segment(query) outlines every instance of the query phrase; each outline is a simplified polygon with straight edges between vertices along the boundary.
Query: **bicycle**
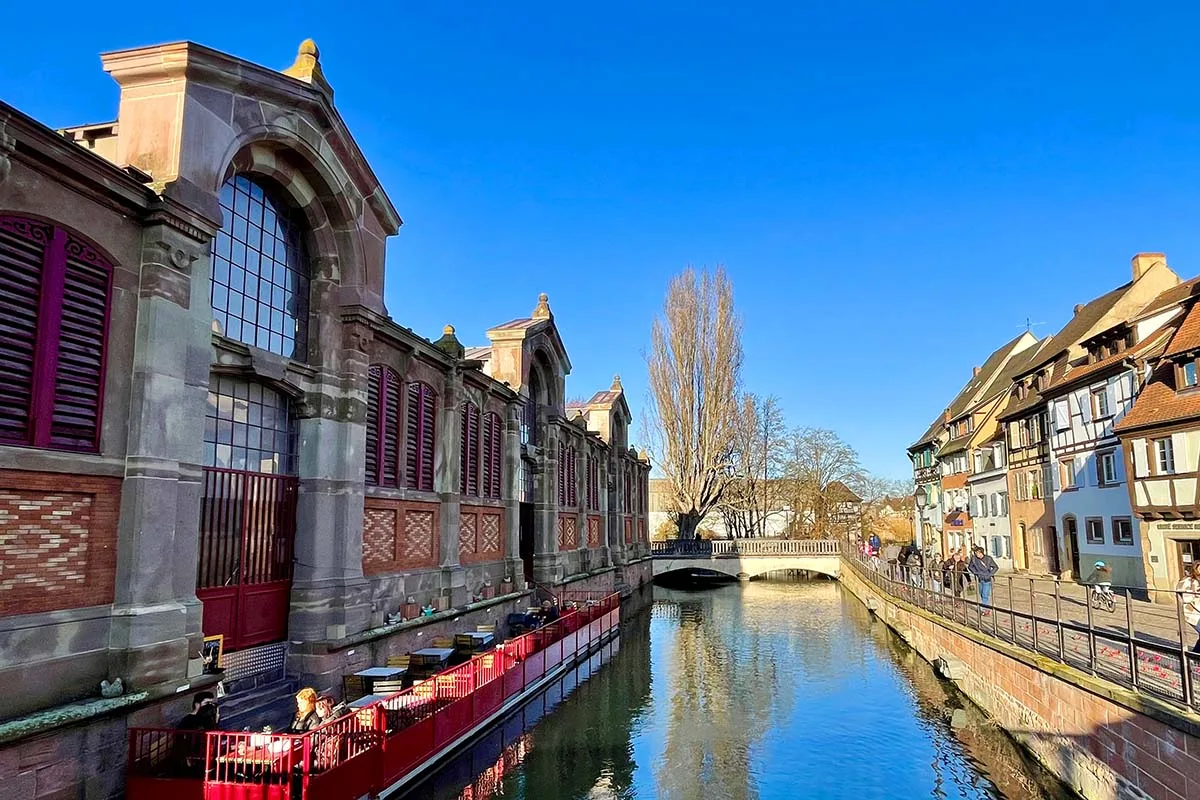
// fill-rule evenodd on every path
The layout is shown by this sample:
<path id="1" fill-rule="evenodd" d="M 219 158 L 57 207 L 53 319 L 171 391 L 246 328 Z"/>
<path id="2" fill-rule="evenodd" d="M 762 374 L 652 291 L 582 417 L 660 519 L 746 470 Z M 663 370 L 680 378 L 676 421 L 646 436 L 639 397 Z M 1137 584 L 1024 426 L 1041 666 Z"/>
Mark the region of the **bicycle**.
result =
<path id="1" fill-rule="evenodd" d="M 1115 612 L 1116 605 L 1115 600 L 1115 596 L 1110 586 L 1103 584 L 1092 585 L 1090 592 L 1090 603 L 1093 608 L 1106 610 L 1110 613 Z"/>

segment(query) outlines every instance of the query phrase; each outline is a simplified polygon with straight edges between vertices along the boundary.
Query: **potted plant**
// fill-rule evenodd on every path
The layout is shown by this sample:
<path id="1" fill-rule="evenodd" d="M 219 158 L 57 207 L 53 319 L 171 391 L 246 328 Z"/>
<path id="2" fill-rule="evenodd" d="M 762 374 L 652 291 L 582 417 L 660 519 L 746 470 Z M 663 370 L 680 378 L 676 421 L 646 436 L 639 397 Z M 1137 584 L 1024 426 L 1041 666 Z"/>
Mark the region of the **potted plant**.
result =
<path id="1" fill-rule="evenodd" d="M 513 584 L 512 577 L 506 575 L 501 582 L 500 589 L 500 594 L 510 594 L 513 590 Z"/>
<path id="2" fill-rule="evenodd" d="M 420 614 L 420 607 L 413 596 L 408 596 L 403 607 L 402 612 L 403 618 L 407 620 L 414 619 Z"/>
<path id="3" fill-rule="evenodd" d="M 481 595 L 484 600 L 489 600 L 495 598 L 495 589 L 490 580 L 485 580 L 483 584 Z"/>

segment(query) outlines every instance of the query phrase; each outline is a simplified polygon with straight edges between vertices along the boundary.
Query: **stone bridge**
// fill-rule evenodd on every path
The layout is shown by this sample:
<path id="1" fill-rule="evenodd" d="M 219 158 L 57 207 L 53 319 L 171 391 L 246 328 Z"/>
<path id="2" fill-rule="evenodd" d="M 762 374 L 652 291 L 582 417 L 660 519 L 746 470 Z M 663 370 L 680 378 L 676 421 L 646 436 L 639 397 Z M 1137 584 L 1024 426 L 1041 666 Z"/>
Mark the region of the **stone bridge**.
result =
<path id="1" fill-rule="evenodd" d="M 805 570 L 839 578 L 841 573 L 840 544 L 837 540 L 807 540 L 753 538 L 704 541 L 669 540 L 651 543 L 654 577 L 680 570 L 705 569 L 723 573 L 744 580 L 770 572 L 785 570 Z"/>

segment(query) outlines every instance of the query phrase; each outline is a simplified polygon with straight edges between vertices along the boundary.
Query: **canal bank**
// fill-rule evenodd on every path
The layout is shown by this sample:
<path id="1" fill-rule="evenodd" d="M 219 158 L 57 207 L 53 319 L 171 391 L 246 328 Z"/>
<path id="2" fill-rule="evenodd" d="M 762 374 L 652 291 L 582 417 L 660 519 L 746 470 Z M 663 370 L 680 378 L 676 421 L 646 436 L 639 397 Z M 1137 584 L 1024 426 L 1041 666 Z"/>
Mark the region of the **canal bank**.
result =
<path id="1" fill-rule="evenodd" d="M 971 699 L 1053 774 L 1087 800 L 1111 800 L 1115 798 L 1149 798 L 1171 800 L 1200 797 L 1200 720 L 1167 704 L 957 624 L 887 594 L 866 579 L 859 565 L 844 558 L 841 584 L 926 660 L 936 665 Z"/>
<path id="2" fill-rule="evenodd" d="M 627 800 L 790 800 L 794 798 L 1007 798 L 1011 800 L 1066 800 L 1071 796 L 980 712 L 835 583 L 754 581 L 705 591 L 654 590 L 649 614 L 623 613 L 619 653 L 543 714 L 534 703 L 529 726 L 510 720 L 487 736 L 496 737 L 476 755 L 464 754 L 407 796 L 424 800 L 459 800 L 498 797 L 517 800 L 616 798 Z"/>

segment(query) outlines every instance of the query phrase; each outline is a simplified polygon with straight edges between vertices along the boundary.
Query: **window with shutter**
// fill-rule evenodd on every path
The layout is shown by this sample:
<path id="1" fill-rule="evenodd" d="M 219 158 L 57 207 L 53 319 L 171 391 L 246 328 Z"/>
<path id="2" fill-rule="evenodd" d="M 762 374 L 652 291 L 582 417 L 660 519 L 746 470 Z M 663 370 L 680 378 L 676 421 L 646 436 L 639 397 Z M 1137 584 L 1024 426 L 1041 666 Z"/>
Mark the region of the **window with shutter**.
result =
<path id="1" fill-rule="evenodd" d="M 578 506 L 577 489 L 576 450 L 573 446 L 568 449 L 567 476 L 567 505 L 572 506 Z"/>
<path id="2" fill-rule="evenodd" d="M 399 375 L 390 368 L 372 364 L 369 371 L 367 413 L 366 426 L 367 430 L 366 453 L 366 484 L 394 488 L 399 486 L 400 463 L 400 447 L 401 381 Z"/>
<path id="3" fill-rule="evenodd" d="M 433 467 L 436 438 L 436 395 L 430 386 L 422 382 L 409 383 L 407 403 L 406 428 L 406 487 L 423 491 L 434 491 Z"/>
<path id="4" fill-rule="evenodd" d="M 484 456 L 485 478 L 485 493 L 487 497 L 497 499 L 501 497 L 502 460 L 501 455 L 502 430 L 500 416 L 493 411 L 486 416 Z"/>
<path id="5" fill-rule="evenodd" d="M 479 422 L 479 409 L 473 404 L 468 402 L 463 404 L 461 411 L 460 473 L 460 493 L 464 495 L 475 496 L 480 495 L 479 478 L 480 463 Z"/>
<path id="6" fill-rule="evenodd" d="M 380 424 L 382 367 L 372 365 L 369 369 L 366 422 L 365 469 L 365 480 L 367 485 L 379 485 L 379 466 L 379 438 Z"/>
<path id="7" fill-rule="evenodd" d="M 0 443 L 79 451 L 94 451 L 98 448 L 105 360 L 105 344 L 113 266 L 90 245 L 60 227 L 20 217 L 0 216 L 0 368 L 6 377 L 0 388 Z"/>
<path id="8" fill-rule="evenodd" d="M 560 441 L 558 467 L 558 502 L 561 507 L 566 505 L 566 444 Z"/>

